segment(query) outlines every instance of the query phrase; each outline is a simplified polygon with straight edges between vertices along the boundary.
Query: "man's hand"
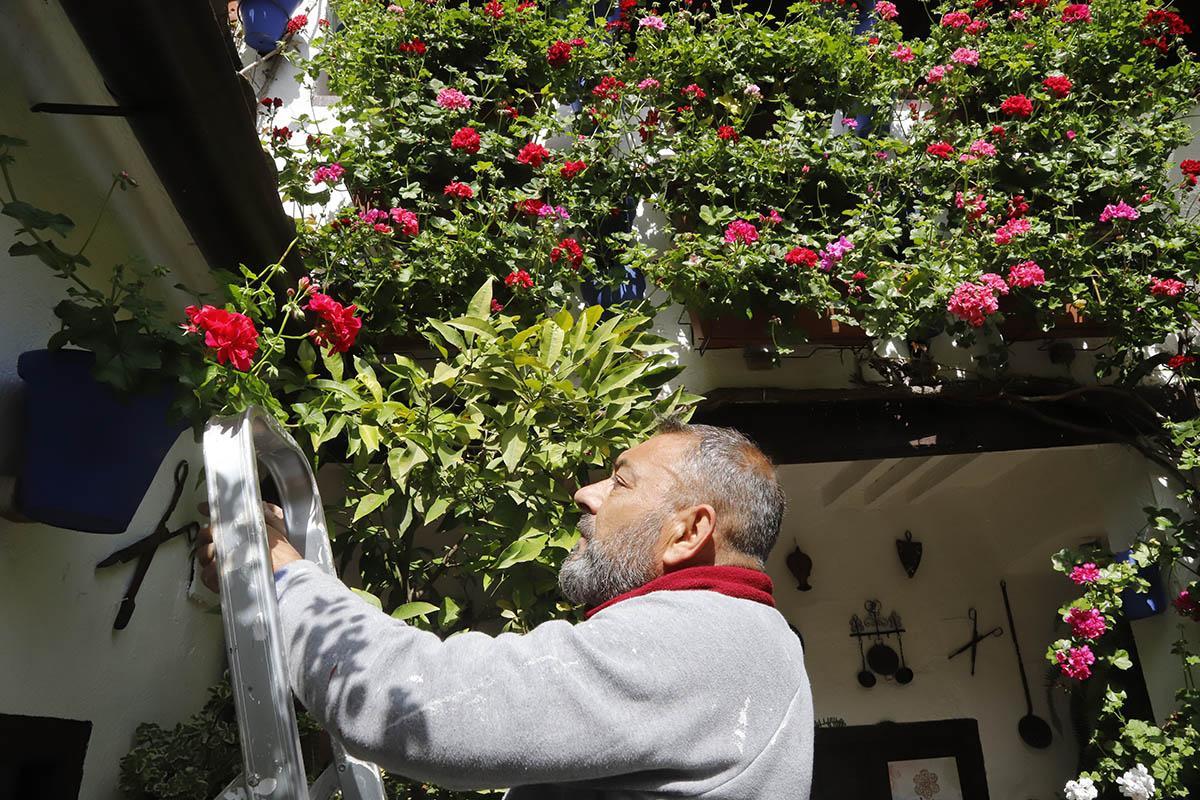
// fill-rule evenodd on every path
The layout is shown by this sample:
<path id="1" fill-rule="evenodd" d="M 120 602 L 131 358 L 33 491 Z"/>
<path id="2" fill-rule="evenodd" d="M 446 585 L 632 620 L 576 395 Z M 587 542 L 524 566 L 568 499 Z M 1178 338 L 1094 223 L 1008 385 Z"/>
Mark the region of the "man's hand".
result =
<path id="1" fill-rule="evenodd" d="M 263 507 L 268 539 L 268 544 L 273 571 L 281 568 L 285 565 L 303 557 L 289 542 L 285 531 L 282 508 L 265 502 Z M 212 531 L 210 526 L 204 526 L 198 535 L 196 552 L 203 583 L 214 592 L 219 592 L 219 587 L 215 546 L 212 539 Z M 207 513 L 207 506 L 202 506 L 201 513 Z"/>

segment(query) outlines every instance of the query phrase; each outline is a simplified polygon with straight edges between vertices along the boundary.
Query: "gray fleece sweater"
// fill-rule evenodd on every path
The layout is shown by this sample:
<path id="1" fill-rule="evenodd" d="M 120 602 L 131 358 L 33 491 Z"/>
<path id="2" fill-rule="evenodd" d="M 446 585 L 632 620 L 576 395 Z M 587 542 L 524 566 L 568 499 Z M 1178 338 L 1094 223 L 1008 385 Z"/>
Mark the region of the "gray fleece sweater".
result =
<path id="1" fill-rule="evenodd" d="M 307 561 L 290 563 L 276 584 L 293 687 L 310 712 L 355 755 L 401 775 L 453 789 L 511 787 L 507 800 L 639 800 L 663 797 L 698 797 L 713 800 L 806 800 L 810 793 L 814 714 L 801 646 L 782 616 L 771 606 L 706 590 L 658 591 L 614 603 L 582 623 L 546 622 L 526 635 L 469 632 L 442 639 L 386 616 Z"/>

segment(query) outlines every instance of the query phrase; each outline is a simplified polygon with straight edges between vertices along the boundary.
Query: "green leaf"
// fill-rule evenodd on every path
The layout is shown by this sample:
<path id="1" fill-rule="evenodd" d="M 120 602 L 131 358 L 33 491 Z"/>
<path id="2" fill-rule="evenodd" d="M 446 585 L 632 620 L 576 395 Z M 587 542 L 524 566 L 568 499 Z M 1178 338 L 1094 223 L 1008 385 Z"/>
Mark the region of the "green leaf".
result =
<path id="1" fill-rule="evenodd" d="M 461 611 L 461 606 L 455 601 L 453 597 L 447 596 L 443 598 L 443 605 L 438 620 L 439 626 L 443 628 L 449 627 L 455 624 L 460 617 Z"/>
<path id="2" fill-rule="evenodd" d="M 392 493 L 391 488 L 383 493 L 374 493 L 363 496 L 357 505 L 352 521 L 355 522 L 374 511 L 386 502 Z"/>
<path id="3" fill-rule="evenodd" d="M 468 305 L 467 316 L 485 319 L 489 316 L 491 309 L 491 302 L 493 298 L 492 279 L 490 278 L 475 292 Z"/>
<path id="4" fill-rule="evenodd" d="M 75 227 L 73 221 L 65 215 L 46 211 L 35 207 L 23 201 L 11 201 L 3 205 L 0 212 L 19 221 L 26 229 L 33 230 L 50 229 L 64 237 Z"/>
<path id="5" fill-rule="evenodd" d="M 449 325 L 460 330 L 474 332 L 480 334 L 489 340 L 495 339 L 497 335 L 493 326 L 485 320 L 472 317 L 460 317 L 448 322 Z"/>
<path id="6" fill-rule="evenodd" d="M 23 147 L 28 145 L 27 141 L 23 139 L 2 134 L 0 134 L 0 147 Z"/>
<path id="7" fill-rule="evenodd" d="M 312 374 L 317 355 L 316 351 L 312 344 L 306 339 L 299 344 L 297 355 L 300 364 L 306 375 Z"/>
<path id="8" fill-rule="evenodd" d="M 1120 649 L 1115 651 L 1109 660 L 1112 665 L 1118 669 L 1123 670 L 1128 670 L 1134 665 L 1127 651 Z"/>
<path id="9" fill-rule="evenodd" d="M 324 366 L 335 382 L 343 380 L 343 371 L 344 367 L 342 355 L 334 351 L 330 348 L 322 348 L 321 353 Z"/>
<path id="10" fill-rule="evenodd" d="M 356 356 L 354 362 L 358 379 L 367 389 L 377 404 L 383 401 L 383 390 L 373 368 L 367 363 Z"/>
<path id="11" fill-rule="evenodd" d="M 499 554 L 494 568 L 498 570 L 507 569 L 515 564 L 530 561 L 536 558 L 544 550 L 544 539 L 526 539 L 514 541 Z"/>
<path id="12" fill-rule="evenodd" d="M 454 499 L 451 497 L 437 497 L 429 506 L 425 511 L 424 518 L 427 523 L 435 522 L 443 516 L 449 508 Z"/>
<path id="13" fill-rule="evenodd" d="M 378 450 L 380 445 L 380 431 L 378 426 L 363 424 L 358 427 L 357 431 L 368 452 L 374 452 Z"/>
<path id="14" fill-rule="evenodd" d="M 502 453 L 502 460 L 509 472 L 515 471 L 527 448 L 526 430 L 521 425 L 513 425 L 503 431 L 500 442 Z"/>
<path id="15" fill-rule="evenodd" d="M 416 617 L 439 611 L 438 607 L 430 603 L 421 601 L 416 601 L 403 604 L 396 608 L 391 614 L 392 618 L 399 620 L 407 620 Z"/>
<path id="16" fill-rule="evenodd" d="M 352 592 L 377 609 L 382 610 L 382 602 L 377 596 L 361 589 L 351 587 Z"/>

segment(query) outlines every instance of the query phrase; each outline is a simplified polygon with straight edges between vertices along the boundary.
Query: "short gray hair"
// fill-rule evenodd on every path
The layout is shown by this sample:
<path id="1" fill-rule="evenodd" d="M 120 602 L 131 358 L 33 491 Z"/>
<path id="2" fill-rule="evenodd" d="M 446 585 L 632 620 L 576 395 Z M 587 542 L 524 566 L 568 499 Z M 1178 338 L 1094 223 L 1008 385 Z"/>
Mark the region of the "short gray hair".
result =
<path id="1" fill-rule="evenodd" d="M 693 444 L 680 468 L 683 492 L 676 505 L 707 503 L 715 508 L 725 542 L 733 549 L 764 564 L 777 541 L 786 506 L 786 495 L 776 479 L 774 465 L 753 441 L 735 429 L 687 423 L 672 417 L 660 421 L 655 434 L 680 434 L 691 437 Z"/>

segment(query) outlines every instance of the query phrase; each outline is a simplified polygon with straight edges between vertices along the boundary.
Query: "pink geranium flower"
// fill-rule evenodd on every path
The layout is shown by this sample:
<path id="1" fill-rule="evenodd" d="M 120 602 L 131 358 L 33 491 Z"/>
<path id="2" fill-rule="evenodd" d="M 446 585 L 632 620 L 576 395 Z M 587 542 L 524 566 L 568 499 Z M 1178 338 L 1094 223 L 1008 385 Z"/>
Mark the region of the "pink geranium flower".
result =
<path id="1" fill-rule="evenodd" d="M 1169 278 L 1165 279 L 1151 278 L 1151 281 L 1149 290 L 1152 295 L 1171 298 L 1177 297 L 1185 291 L 1186 285 L 1181 281 Z"/>
<path id="2" fill-rule="evenodd" d="M 897 18 L 898 12 L 896 5 L 888 0 L 880 0 L 876 4 L 874 8 L 875 13 L 883 20 L 893 20 Z"/>
<path id="3" fill-rule="evenodd" d="M 979 52 L 970 48 L 960 47 L 955 50 L 951 56 L 951 60 L 956 63 L 971 66 L 978 66 L 979 60 Z"/>
<path id="4" fill-rule="evenodd" d="M 1095 657 L 1089 646 L 1084 645 L 1063 650 L 1057 651 L 1055 656 L 1063 673 L 1073 679 L 1084 680 L 1090 677 L 1091 673 L 1090 667 L 1095 661 Z"/>
<path id="5" fill-rule="evenodd" d="M 915 57 L 914 51 L 906 45 L 900 44 L 891 52 L 891 56 L 904 63 L 908 63 L 913 61 Z"/>
<path id="6" fill-rule="evenodd" d="M 1082 585 L 1094 583 L 1100 579 L 1100 571 L 1096 564 L 1092 562 L 1086 562 L 1076 566 L 1070 572 L 1069 577 L 1075 584 Z"/>
<path id="7" fill-rule="evenodd" d="M 1031 288 L 1045 284 L 1045 275 L 1043 270 L 1035 261 L 1029 260 L 1010 267 L 1008 282 L 1013 288 Z"/>
<path id="8" fill-rule="evenodd" d="M 999 306 L 995 292 L 991 286 L 981 283 L 963 282 L 957 286 L 947 304 L 948 312 L 975 328 L 982 327 L 985 323 L 988 316 L 998 311 Z"/>
<path id="9" fill-rule="evenodd" d="M 465 110 L 470 108 L 472 103 L 469 97 L 459 90 L 455 88 L 448 87 L 440 90 L 437 95 L 436 100 L 437 105 L 445 109 L 452 110 Z"/>
<path id="10" fill-rule="evenodd" d="M 1100 611 L 1094 608 L 1088 608 L 1072 607 L 1064 616 L 1064 621 L 1070 623 L 1074 637 L 1088 639 L 1097 639 L 1107 631 L 1107 619 Z"/>
<path id="11" fill-rule="evenodd" d="M 726 227 L 724 234 L 724 241 L 728 244 L 739 244 L 750 245 L 756 242 L 759 237 L 757 228 L 752 224 L 743 220 L 735 220 Z"/>
<path id="12" fill-rule="evenodd" d="M 1082 3 L 1076 3 L 1065 6 L 1062 12 L 1061 18 L 1064 23 L 1074 23 L 1079 22 L 1088 23 L 1092 21 L 1091 10 L 1089 5 Z"/>
<path id="13" fill-rule="evenodd" d="M 1005 245 L 1009 243 L 1018 236 L 1028 233 L 1031 229 L 1031 225 L 1029 221 L 1025 219 L 1018 218 L 1011 219 L 998 228 L 994 235 L 994 240 L 997 245 Z"/>
<path id="14" fill-rule="evenodd" d="M 1120 201 L 1116 204 L 1110 204 L 1106 205 L 1100 216 L 1100 222 L 1105 223 L 1110 222 L 1115 219 L 1122 219 L 1131 221 L 1138 219 L 1141 215 L 1140 211 L 1130 206 L 1123 201 Z"/>

